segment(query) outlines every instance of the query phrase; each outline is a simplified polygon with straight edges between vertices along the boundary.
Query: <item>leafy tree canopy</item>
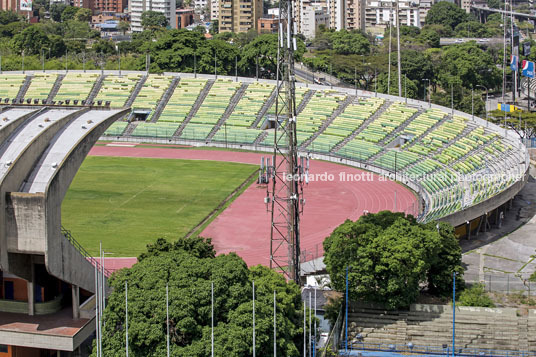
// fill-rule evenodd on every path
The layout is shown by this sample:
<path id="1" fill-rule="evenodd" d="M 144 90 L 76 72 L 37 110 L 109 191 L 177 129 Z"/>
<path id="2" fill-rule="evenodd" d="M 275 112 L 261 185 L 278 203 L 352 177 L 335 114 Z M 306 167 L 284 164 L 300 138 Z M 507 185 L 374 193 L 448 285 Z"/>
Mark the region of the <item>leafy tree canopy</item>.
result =
<path id="1" fill-rule="evenodd" d="M 74 20 L 76 15 L 79 10 L 79 8 L 78 7 L 70 6 L 66 6 L 64 10 L 62 11 L 61 16 L 61 21 L 63 22 L 71 20 Z"/>
<path id="2" fill-rule="evenodd" d="M 425 20 L 426 24 L 440 24 L 448 27 L 453 29 L 459 24 L 467 20 L 467 13 L 462 9 L 456 5 L 452 3 L 445 1 L 441 1 L 436 3 L 432 6 L 428 12 Z"/>
<path id="3" fill-rule="evenodd" d="M 17 22 L 21 21 L 21 18 L 18 14 L 13 11 L 8 11 L 0 10 L 0 24 L 5 25 L 6 25 L 13 22 Z"/>
<path id="4" fill-rule="evenodd" d="M 150 10 L 148 11 L 144 11 L 141 16 L 141 24 L 144 29 L 159 28 L 165 27 L 169 24 L 166 17 L 163 13 L 155 11 Z"/>
<path id="5" fill-rule="evenodd" d="M 376 214 L 367 214 L 355 222 L 348 220 L 337 228 L 324 242 L 325 257 L 324 261 L 332 282 L 332 287 L 340 292 L 345 290 L 345 270 L 349 266 L 350 299 L 359 299 L 383 304 L 391 308 L 406 307 L 415 302 L 423 286 L 430 292 L 439 295 L 448 295 L 452 286 L 452 275 L 454 271 L 462 274 L 461 259 L 461 251 L 451 226 L 440 222 L 438 228 L 435 223 L 420 224 L 411 216 L 404 217 L 403 213 L 395 213 L 384 211 Z M 457 277 L 457 282 L 463 287 L 463 279 Z"/>
<path id="6" fill-rule="evenodd" d="M 132 268 L 119 271 L 110 280 L 112 292 L 104 314 L 104 326 L 103 351 L 105 355 L 120 355 L 124 352 L 125 282 L 128 282 L 129 338 L 130 351 L 133 356 L 159 357 L 166 354 L 166 321 L 165 286 L 169 284 L 169 312 L 171 356 L 206 356 L 211 354 L 211 283 L 214 283 L 214 336 L 216 356 L 243 356 L 252 354 L 252 282 L 255 281 L 256 353 L 262 356 L 272 355 L 273 351 L 273 294 L 275 289 L 277 296 L 277 354 L 283 356 L 298 356 L 303 342 L 303 309 L 299 287 L 292 282 L 287 283 L 281 275 L 262 266 L 258 266 L 248 269 L 244 261 L 234 253 L 216 256 L 210 241 L 199 238 L 192 238 L 170 243 L 162 239 L 156 241 Z"/>

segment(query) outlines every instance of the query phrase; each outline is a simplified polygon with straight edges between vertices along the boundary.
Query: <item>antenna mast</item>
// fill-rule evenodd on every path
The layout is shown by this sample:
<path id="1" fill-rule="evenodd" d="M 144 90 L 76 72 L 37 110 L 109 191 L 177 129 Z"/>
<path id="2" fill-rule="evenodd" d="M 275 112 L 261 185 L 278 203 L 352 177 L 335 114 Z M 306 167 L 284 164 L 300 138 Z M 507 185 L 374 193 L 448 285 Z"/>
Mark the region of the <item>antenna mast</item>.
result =
<path id="1" fill-rule="evenodd" d="M 270 268 L 278 270 L 285 274 L 288 280 L 293 280 L 300 286 L 300 240 L 299 221 L 303 200 L 301 196 L 303 192 L 303 183 L 308 172 L 304 172 L 303 157 L 300 165 L 298 155 L 296 125 L 295 81 L 294 64 L 294 53 L 297 47 L 295 35 L 296 25 L 294 21 L 292 0 L 282 0 L 279 4 L 278 44 L 277 63 L 276 110 L 274 144 L 271 172 L 272 179 L 271 206 Z"/>

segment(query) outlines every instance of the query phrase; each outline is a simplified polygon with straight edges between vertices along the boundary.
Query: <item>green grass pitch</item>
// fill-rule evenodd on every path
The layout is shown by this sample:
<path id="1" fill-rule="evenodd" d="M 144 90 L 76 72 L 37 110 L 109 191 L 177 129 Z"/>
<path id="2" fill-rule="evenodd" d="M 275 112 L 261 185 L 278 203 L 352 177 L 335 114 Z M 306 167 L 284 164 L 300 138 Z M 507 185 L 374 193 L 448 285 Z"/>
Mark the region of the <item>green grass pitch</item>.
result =
<path id="1" fill-rule="evenodd" d="M 208 161 L 164 159 L 103 157 L 87 157 L 68 191 L 62 206 L 62 223 L 91 255 L 97 256 L 101 239 L 104 251 L 111 252 L 113 256 L 136 256 L 145 251 L 146 245 L 153 242 L 160 237 L 173 240 L 185 234 L 196 225 L 222 201 L 257 168 L 253 165 Z"/>

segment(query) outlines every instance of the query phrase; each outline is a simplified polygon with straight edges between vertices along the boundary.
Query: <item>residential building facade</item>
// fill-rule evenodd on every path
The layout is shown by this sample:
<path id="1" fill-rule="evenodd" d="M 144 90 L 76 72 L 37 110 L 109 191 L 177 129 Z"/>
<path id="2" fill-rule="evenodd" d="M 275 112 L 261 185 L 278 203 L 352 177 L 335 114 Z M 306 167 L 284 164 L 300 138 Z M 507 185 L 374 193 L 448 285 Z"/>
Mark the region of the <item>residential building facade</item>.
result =
<path id="1" fill-rule="evenodd" d="M 131 15 L 131 28 L 132 32 L 140 32 L 144 30 L 141 24 L 141 16 L 143 12 L 148 11 L 154 11 L 162 13 L 165 15 L 168 21 L 169 27 L 176 28 L 176 0 L 130 0 L 129 7 Z"/>
<path id="2" fill-rule="evenodd" d="M 263 0 L 220 0 L 219 13 L 219 32 L 233 32 L 237 33 L 246 32 L 252 29 L 257 29 L 258 20 L 263 14 Z"/>

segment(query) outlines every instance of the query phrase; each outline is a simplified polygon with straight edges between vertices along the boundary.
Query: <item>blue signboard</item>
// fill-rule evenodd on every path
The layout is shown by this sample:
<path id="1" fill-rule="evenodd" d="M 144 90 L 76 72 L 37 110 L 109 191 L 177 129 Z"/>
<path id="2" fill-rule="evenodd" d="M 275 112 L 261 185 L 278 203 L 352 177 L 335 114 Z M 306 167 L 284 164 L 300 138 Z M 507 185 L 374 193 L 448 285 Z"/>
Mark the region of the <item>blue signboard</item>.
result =
<path id="1" fill-rule="evenodd" d="M 512 71 L 517 71 L 518 69 L 518 57 L 514 55 L 512 55 L 511 58 L 510 66 Z"/>
<path id="2" fill-rule="evenodd" d="M 522 75 L 526 77 L 533 78 L 534 78 L 534 62 L 524 60 L 522 63 Z"/>

